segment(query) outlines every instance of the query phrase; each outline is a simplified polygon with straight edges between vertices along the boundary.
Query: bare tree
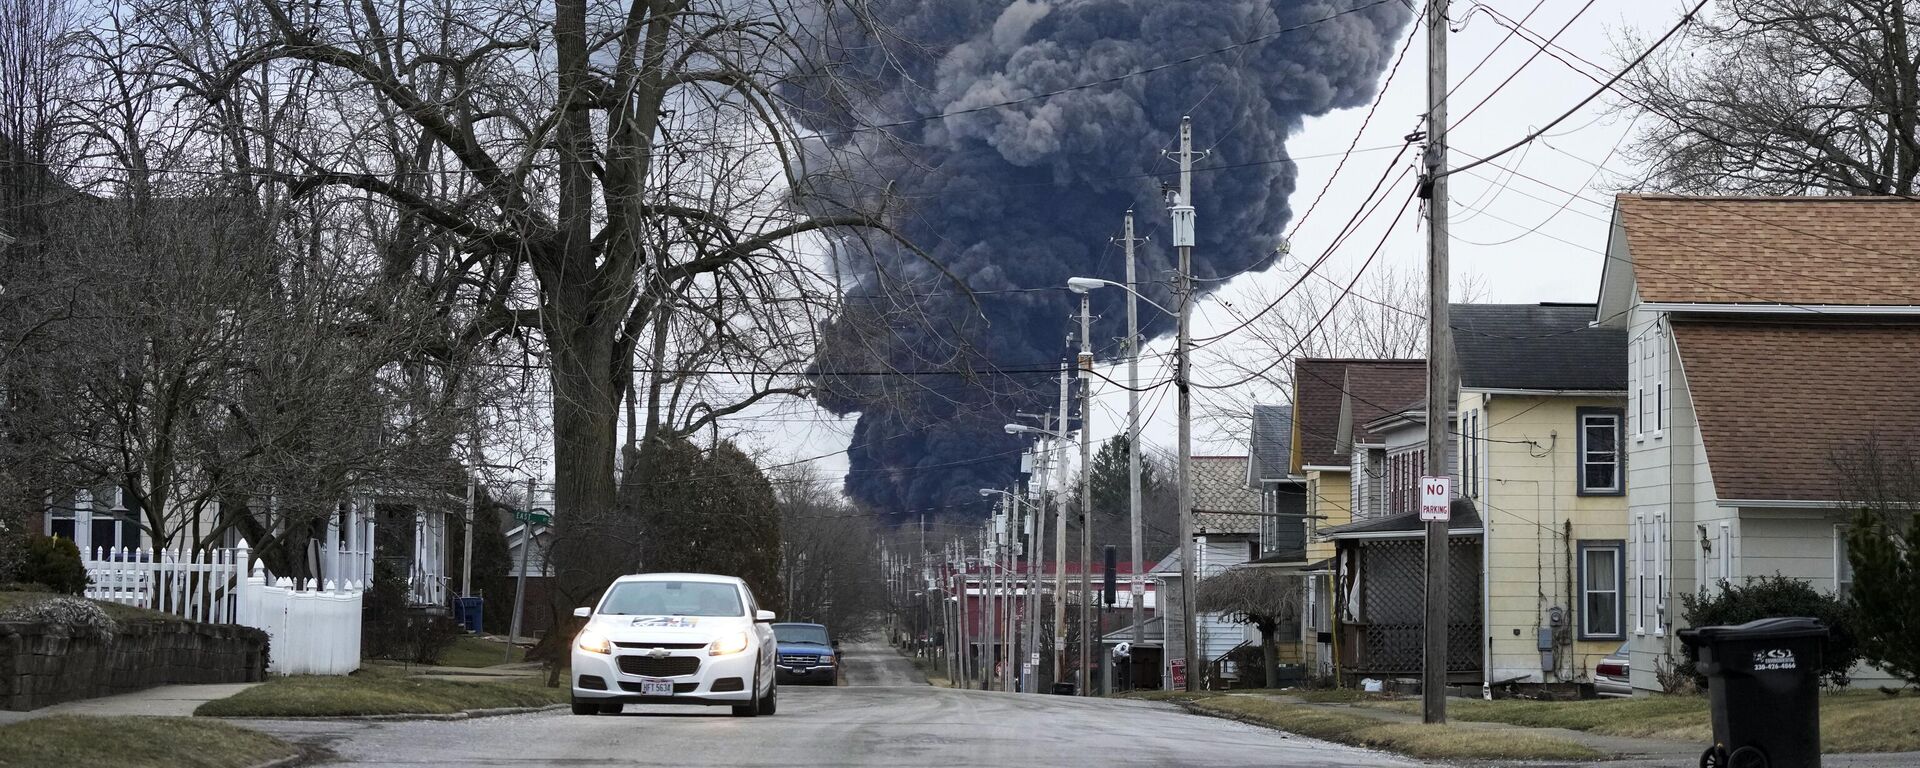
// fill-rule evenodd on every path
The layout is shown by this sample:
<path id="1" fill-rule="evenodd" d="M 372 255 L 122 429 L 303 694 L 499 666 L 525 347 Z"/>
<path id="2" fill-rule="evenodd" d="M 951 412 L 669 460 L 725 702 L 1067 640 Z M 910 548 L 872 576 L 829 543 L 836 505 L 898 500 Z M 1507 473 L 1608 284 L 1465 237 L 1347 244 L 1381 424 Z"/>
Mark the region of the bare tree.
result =
<path id="1" fill-rule="evenodd" d="M 860 639 L 870 632 L 877 616 L 889 601 L 877 553 L 878 542 L 877 519 L 845 502 L 822 477 L 803 467 L 794 467 L 774 478 L 781 516 L 781 558 L 789 616 L 794 620 L 825 624 L 837 639 Z"/>
<path id="2" fill-rule="evenodd" d="M 1620 84 L 1621 109 L 1641 113 L 1643 126 L 1631 154 L 1647 168 L 1647 186 L 1680 193 L 1911 195 L 1920 172 L 1920 71 L 1916 64 L 1915 27 L 1920 5 L 1911 0 L 1726 0 L 1688 32 L 1687 44 L 1660 50 Z M 1646 41 L 1630 35 L 1622 42 L 1625 49 L 1644 51 Z"/>
<path id="3" fill-rule="evenodd" d="M 1260 635 L 1266 685 L 1274 685 L 1278 666 L 1275 639 L 1278 631 L 1301 618 L 1302 604 L 1302 577 L 1270 568 L 1247 566 L 1228 569 L 1199 581 L 1195 595 L 1197 611 L 1231 613 L 1236 621 L 1254 625 Z"/>
<path id="4" fill-rule="evenodd" d="M 1201 385 L 1244 382 L 1244 386 L 1208 387 L 1200 403 L 1203 417 L 1218 431 L 1244 443 L 1252 403 L 1284 402 L 1293 395 L 1292 360 L 1310 358 L 1414 359 L 1425 356 L 1427 328 L 1424 272 L 1377 265 L 1350 280 L 1327 276 L 1286 259 L 1274 273 L 1278 286 L 1258 285 L 1243 306 L 1230 307 L 1229 317 L 1246 326 L 1228 343 L 1201 348 L 1195 356 Z M 1484 280 L 1468 274 L 1451 289 L 1457 303 L 1473 303 L 1486 297 Z"/>

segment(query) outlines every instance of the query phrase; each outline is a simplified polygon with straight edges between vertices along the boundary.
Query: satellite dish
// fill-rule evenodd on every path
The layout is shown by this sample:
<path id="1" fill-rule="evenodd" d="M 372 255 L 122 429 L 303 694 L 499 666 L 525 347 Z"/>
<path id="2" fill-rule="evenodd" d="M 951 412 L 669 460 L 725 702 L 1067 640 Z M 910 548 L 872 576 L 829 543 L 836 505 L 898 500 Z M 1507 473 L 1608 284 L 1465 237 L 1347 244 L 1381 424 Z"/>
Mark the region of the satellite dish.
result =
<path id="1" fill-rule="evenodd" d="M 1119 643 L 1114 647 L 1113 654 L 1116 658 L 1122 658 L 1130 656 L 1130 643 L 1124 641 Z"/>

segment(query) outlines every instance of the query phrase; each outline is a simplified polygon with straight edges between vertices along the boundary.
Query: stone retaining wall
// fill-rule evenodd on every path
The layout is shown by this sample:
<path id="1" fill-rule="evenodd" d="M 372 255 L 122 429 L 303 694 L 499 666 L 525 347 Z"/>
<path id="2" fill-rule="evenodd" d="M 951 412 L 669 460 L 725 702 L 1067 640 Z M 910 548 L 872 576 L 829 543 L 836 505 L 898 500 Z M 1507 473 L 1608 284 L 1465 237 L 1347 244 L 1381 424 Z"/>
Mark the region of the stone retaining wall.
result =
<path id="1" fill-rule="evenodd" d="M 265 678 L 268 642 L 266 632 L 250 627 L 206 624 L 181 620 L 121 621 L 111 643 L 89 636 L 72 636 L 64 625 L 22 622 L 0 622 L 0 710 L 25 711 L 61 702 L 124 693 L 165 684 L 254 682 Z"/>

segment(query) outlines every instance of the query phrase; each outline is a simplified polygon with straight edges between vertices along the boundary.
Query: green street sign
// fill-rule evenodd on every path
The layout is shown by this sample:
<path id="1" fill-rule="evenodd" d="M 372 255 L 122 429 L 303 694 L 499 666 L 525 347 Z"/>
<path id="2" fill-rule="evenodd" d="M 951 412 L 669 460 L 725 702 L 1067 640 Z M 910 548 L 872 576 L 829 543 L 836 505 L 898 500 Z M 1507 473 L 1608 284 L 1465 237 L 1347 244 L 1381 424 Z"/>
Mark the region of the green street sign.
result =
<path id="1" fill-rule="evenodd" d="M 530 510 L 515 510 L 512 517 L 523 523 L 531 523 L 537 525 L 547 525 L 551 523 L 551 515 L 546 509 L 537 508 Z"/>

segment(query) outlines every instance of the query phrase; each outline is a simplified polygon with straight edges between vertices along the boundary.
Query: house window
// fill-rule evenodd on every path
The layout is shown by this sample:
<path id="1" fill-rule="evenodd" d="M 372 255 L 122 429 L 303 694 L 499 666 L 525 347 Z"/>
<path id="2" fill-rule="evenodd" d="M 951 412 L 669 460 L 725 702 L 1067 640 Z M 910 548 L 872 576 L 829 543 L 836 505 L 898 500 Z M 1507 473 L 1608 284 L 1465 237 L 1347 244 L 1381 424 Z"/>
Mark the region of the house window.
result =
<path id="1" fill-rule="evenodd" d="M 1632 558 L 1634 566 L 1634 590 L 1632 596 L 1632 605 L 1633 623 L 1636 633 L 1644 634 L 1646 630 L 1646 621 L 1649 592 L 1647 582 L 1647 563 L 1651 548 L 1650 541 L 1651 532 L 1645 521 L 1644 515 L 1636 514 L 1631 523 Z"/>
<path id="2" fill-rule="evenodd" d="M 1625 611 L 1622 590 L 1624 583 L 1624 542 L 1613 540 L 1609 541 L 1583 541 L 1579 543 L 1579 582 L 1581 586 L 1580 621 L 1580 637 L 1584 640 L 1624 638 Z"/>
<path id="3" fill-rule="evenodd" d="M 1670 552 L 1668 544 L 1668 534 L 1664 513 L 1655 512 L 1652 517 L 1653 570 L 1651 582 L 1654 590 L 1653 603 L 1653 630 L 1656 635 L 1664 635 L 1669 623 L 1668 607 L 1668 575 L 1670 563 Z"/>
<path id="4" fill-rule="evenodd" d="M 1634 382 L 1633 403 L 1634 434 L 1637 438 L 1648 431 L 1649 422 L 1648 416 L 1650 401 L 1647 385 L 1649 377 L 1651 346 L 1642 335 L 1637 335 L 1630 343 L 1632 362 L 1630 374 Z"/>
<path id="5" fill-rule="evenodd" d="M 1666 426 L 1668 367 L 1669 354 L 1664 325 L 1656 321 L 1653 339 L 1655 362 L 1653 373 L 1655 378 L 1651 390 L 1654 395 L 1653 409 L 1654 415 L 1654 428 L 1657 438 L 1662 433 Z"/>
<path id="6" fill-rule="evenodd" d="M 1621 495 L 1624 491 L 1620 440 L 1621 418 L 1619 411 L 1610 409 L 1582 408 L 1577 411 L 1580 426 L 1578 452 L 1578 495 Z"/>
<path id="7" fill-rule="evenodd" d="M 1477 497 L 1478 480 L 1480 471 L 1478 450 L 1479 420 L 1479 410 L 1474 410 L 1467 414 L 1461 454 L 1464 458 L 1462 495 L 1469 497 Z"/>

